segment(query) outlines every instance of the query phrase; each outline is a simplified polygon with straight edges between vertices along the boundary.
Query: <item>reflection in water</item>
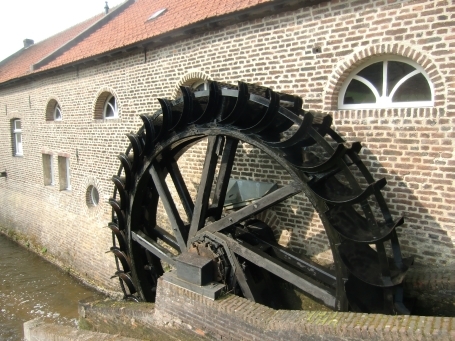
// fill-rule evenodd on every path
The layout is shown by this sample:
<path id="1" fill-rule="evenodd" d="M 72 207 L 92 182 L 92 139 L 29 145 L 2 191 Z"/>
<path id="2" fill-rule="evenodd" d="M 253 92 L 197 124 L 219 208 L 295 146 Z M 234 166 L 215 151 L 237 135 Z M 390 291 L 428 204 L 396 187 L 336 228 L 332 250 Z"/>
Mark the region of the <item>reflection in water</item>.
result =
<path id="1" fill-rule="evenodd" d="M 0 234 L 0 341 L 19 340 L 23 337 L 23 323 L 34 318 L 41 317 L 47 322 L 76 326 L 78 314 L 77 309 L 77 302 L 89 296 L 97 296 L 102 299 L 102 295 L 83 285 L 63 271 L 26 249 L 9 240 L 5 236 Z"/>

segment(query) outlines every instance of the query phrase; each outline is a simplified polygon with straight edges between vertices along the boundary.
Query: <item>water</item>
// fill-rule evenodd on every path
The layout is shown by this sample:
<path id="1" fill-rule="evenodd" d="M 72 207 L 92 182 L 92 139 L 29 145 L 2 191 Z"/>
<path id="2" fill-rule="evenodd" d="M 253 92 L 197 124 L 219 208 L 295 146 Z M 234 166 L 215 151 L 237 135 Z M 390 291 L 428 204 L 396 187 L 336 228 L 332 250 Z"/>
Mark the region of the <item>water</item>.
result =
<path id="1" fill-rule="evenodd" d="M 101 294 L 83 285 L 63 271 L 30 251 L 13 242 L 0 234 L 0 341 L 15 341 L 23 339 L 23 323 L 34 318 L 41 317 L 47 322 L 68 325 L 73 327 L 77 325 L 78 312 L 77 307 L 79 300 L 92 296 L 103 297 Z"/>

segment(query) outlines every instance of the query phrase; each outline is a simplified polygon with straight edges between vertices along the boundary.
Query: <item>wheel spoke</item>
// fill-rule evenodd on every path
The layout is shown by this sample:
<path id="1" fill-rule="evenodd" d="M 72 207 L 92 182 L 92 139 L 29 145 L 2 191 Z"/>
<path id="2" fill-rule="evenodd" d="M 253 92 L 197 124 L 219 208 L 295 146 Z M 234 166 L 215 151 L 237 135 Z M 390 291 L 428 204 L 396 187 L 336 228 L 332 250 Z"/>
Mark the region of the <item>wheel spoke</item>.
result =
<path id="1" fill-rule="evenodd" d="M 218 159 L 217 147 L 223 142 L 223 136 L 209 136 L 208 141 L 205 160 L 195 204 L 194 210 L 191 222 L 188 241 L 195 236 L 198 230 L 202 228 L 205 222 L 206 215 L 215 172 Z"/>
<path id="2" fill-rule="evenodd" d="M 177 241 L 182 251 L 186 250 L 186 242 L 187 232 L 183 222 L 180 217 L 172 197 L 165 181 L 162 169 L 155 163 L 150 169 L 150 173 L 154 182 L 154 184 L 159 195 L 168 217 L 173 231 L 175 235 Z"/>
<path id="3" fill-rule="evenodd" d="M 334 289 L 324 288 L 308 277 L 295 270 L 291 267 L 275 259 L 271 256 L 251 246 L 247 243 L 240 243 L 222 234 L 218 233 L 215 235 L 226 242 L 234 253 L 265 269 L 279 277 L 280 277 L 300 288 L 307 293 L 323 302 L 327 306 L 335 308 L 335 293 Z"/>
<path id="4" fill-rule="evenodd" d="M 183 178 L 177 163 L 174 159 L 168 163 L 166 167 L 172 179 L 176 189 L 185 211 L 190 222 L 192 219 L 194 208 L 194 204 L 191 197 Z"/>
<path id="5" fill-rule="evenodd" d="M 273 192 L 265 196 L 251 204 L 207 226 L 200 230 L 200 233 L 207 232 L 218 232 L 224 229 L 258 214 L 272 206 L 277 204 L 302 191 L 302 185 L 292 183 Z"/>
<path id="6" fill-rule="evenodd" d="M 158 226 L 155 226 L 155 228 L 151 230 L 149 235 L 155 238 L 158 238 L 171 247 L 176 250 L 180 253 L 181 251 L 180 247 L 176 240 L 174 236 L 173 236 L 163 229 Z"/>
<path id="7" fill-rule="evenodd" d="M 212 203 L 213 212 L 210 212 L 215 220 L 220 220 L 222 212 L 225 201 L 226 194 L 232 169 L 233 168 L 235 156 L 238 144 L 238 140 L 230 137 L 228 137 L 224 146 L 222 158 L 217 181 Z"/>
<path id="8" fill-rule="evenodd" d="M 174 255 L 165 248 L 161 246 L 155 241 L 151 238 L 146 235 L 141 231 L 137 232 L 139 233 L 131 232 L 132 241 L 133 240 L 142 246 L 147 250 L 162 260 L 174 266 L 175 264 Z"/>

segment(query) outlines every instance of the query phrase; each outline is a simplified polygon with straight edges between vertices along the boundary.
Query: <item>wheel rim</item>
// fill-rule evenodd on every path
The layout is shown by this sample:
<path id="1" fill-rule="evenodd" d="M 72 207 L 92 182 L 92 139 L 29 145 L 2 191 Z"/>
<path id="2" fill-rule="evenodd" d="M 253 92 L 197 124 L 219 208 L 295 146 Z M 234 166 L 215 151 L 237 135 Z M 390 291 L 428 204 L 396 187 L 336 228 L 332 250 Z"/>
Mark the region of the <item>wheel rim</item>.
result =
<path id="1" fill-rule="evenodd" d="M 188 251 L 194 241 L 203 238 L 217 238 L 231 258 L 231 263 L 250 258 L 253 263 L 266 262 L 265 269 L 297 285 L 335 310 L 377 311 L 390 313 L 407 312 L 400 297 L 402 279 L 410 262 L 402 259 L 395 230 L 399 223 L 394 224 L 380 191 L 384 184 L 375 181 L 357 156 L 361 148 L 356 144 L 346 149 L 343 139 L 330 128 L 331 118 L 313 121 L 314 115 L 301 111 L 301 99 L 287 95 L 278 95 L 272 91 L 240 83 L 238 87 L 224 87 L 212 81 L 209 91 L 192 92 L 189 88 L 182 88 L 183 98 L 175 101 L 160 100 L 162 109 L 152 116 L 142 116 L 144 126 L 135 134 L 129 134 L 130 147 L 120 158 L 122 165 L 114 181 L 116 188 L 111 204 L 113 209 L 113 239 L 119 278 L 126 298 L 153 301 L 158 277 L 163 274 L 162 261 L 172 263 L 177 254 Z M 324 276 L 325 269 L 317 268 L 316 280 L 305 275 L 295 277 L 295 268 L 286 264 L 275 266 L 277 261 L 255 251 L 241 249 L 232 233 L 233 225 L 238 230 L 250 219 L 269 207 L 274 206 L 300 192 L 304 192 L 318 213 L 327 233 L 335 265 L 334 282 L 330 286 Z M 224 200 L 239 141 L 247 143 L 262 151 L 283 168 L 292 180 L 289 184 L 238 211 L 222 217 Z M 204 165 L 196 198 L 192 199 L 178 166 L 178 159 L 191 147 L 203 139 L 208 139 Z M 325 160 L 307 163 L 303 154 L 312 144 L 325 151 L 317 155 L 331 154 Z M 380 288 L 376 299 L 365 304 L 353 292 L 371 287 Z M 164 207 L 172 229 L 171 233 L 157 226 L 158 202 Z M 376 199 L 385 221 L 383 225 L 378 224 L 371 207 L 367 205 L 372 196 Z M 363 174 L 368 186 L 362 189 L 348 167 L 355 163 L 357 171 Z M 181 205 L 180 213 L 166 181 L 168 174 Z M 391 242 L 394 259 L 389 262 L 383 246 L 385 242 Z M 368 257 L 368 277 L 360 273 L 365 266 L 359 258 Z M 357 214 L 352 205 L 361 203 L 363 215 Z M 254 300 L 254 292 L 248 297 L 248 289 L 240 285 L 244 296 Z M 351 225 L 348 229 L 336 222 L 341 219 Z M 277 133 L 287 132 L 291 128 L 287 138 L 280 138 Z M 236 283 L 243 281 L 238 271 L 234 276 Z M 245 107 L 249 109 L 252 117 L 244 118 Z M 333 176 L 342 173 L 343 182 Z M 369 243 L 375 243 L 376 251 L 368 247 Z M 359 221 L 370 225 L 359 228 Z M 187 224 L 182 220 L 182 210 L 186 216 Z M 218 170 L 215 187 L 213 184 L 218 164 Z M 272 246 L 274 253 L 285 252 L 276 249 Z M 276 104 L 286 104 L 289 110 Z M 178 252 L 169 252 L 168 247 Z"/>

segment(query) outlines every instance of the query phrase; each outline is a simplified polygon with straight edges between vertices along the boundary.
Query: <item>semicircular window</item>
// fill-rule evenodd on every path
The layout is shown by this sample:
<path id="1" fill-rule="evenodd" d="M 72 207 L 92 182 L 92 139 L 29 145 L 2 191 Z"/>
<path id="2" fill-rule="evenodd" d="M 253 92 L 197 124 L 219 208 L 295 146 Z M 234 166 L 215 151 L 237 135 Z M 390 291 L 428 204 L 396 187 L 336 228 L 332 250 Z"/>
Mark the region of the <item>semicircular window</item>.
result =
<path id="1" fill-rule="evenodd" d="M 60 105 L 55 98 L 51 98 L 48 102 L 46 106 L 46 114 L 45 112 L 46 117 L 46 121 L 61 121 L 63 117 L 62 114 L 62 110 Z"/>
<path id="2" fill-rule="evenodd" d="M 434 93 L 433 86 L 423 68 L 417 64 L 411 61 L 403 59 L 382 59 L 362 66 L 354 71 L 346 80 L 341 89 L 338 101 L 338 105 L 339 109 L 393 108 L 408 107 L 426 107 L 434 105 Z"/>
<path id="3" fill-rule="evenodd" d="M 104 118 L 117 118 L 118 116 L 118 111 L 117 102 L 115 97 L 111 95 L 111 96 L 108 97 L 105 103 L 104 110 Z"/>

